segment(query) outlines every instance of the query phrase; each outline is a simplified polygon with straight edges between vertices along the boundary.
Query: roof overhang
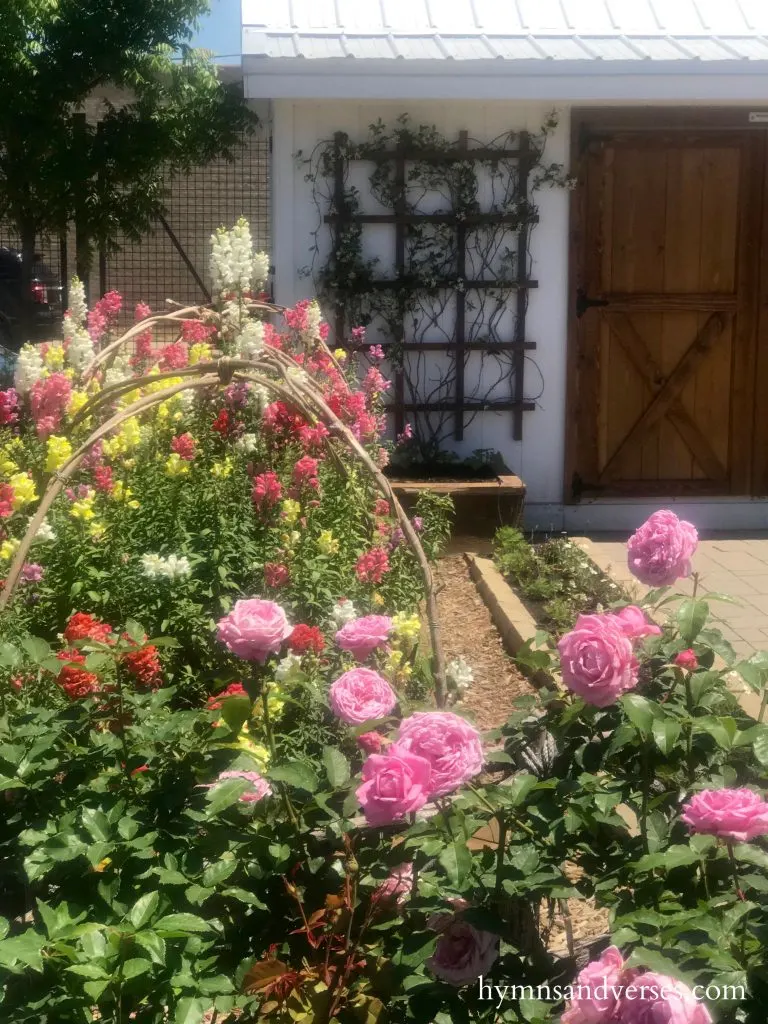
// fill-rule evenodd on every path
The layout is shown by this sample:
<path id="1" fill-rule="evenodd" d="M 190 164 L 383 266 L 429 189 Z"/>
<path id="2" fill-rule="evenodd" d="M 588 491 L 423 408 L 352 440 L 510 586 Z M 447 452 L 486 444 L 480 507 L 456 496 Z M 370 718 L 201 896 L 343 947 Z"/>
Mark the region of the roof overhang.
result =
<path id="1" fill-rule="evenodd" d="M 497 60 L 450 61 L 385 59 L 381 60 L 276 58 L 243 54 L 246 99 L 473 100 L 538 101 L 560 103 L 653 103 L 768 104 L 768 61 L 575 61 L 555 60 L 507 61 Z"/>

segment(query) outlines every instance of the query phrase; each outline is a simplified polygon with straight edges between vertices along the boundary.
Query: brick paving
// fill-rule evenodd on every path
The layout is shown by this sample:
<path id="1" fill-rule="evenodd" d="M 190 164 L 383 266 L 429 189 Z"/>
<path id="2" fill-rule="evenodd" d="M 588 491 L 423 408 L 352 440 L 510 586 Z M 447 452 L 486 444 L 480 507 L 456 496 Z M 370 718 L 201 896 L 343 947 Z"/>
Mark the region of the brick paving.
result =
<path id="1" fill-rule="evenodd" d="M 701 539 L 693 564 L 699 575 L 699 594 L 703 596 L 721 593 L 739 602 L 734 604 L 711 600 L 712 614 L 719 620 L 717 625 L 741 658 L 748 657 L 757 650 L 768 650 L 768 533 L 764 535 L 731 535 L 721 538 Z M 601 534 L 594 534 L 585 539 L 585 546 L 597 564 L 606 569 L 634 596 L 640 596 L 644 589 L 630 574 L 626 562 L 626 537 Z M 678 589 L 684 593 L 691 593 L 692 582 L 681 580 Z"/>

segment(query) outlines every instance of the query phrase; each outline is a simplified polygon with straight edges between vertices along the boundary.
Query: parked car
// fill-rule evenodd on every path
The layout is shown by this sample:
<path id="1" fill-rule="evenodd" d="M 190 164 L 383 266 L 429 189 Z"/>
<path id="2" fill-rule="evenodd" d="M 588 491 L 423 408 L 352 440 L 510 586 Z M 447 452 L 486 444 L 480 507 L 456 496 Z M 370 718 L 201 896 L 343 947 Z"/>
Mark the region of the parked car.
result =
<path id="1" fill-rule="evenodd" d="M 33 267 L 31 294 L 33 314 L 31 324 L 25 328 L 23 315 L 24 299 L 22 292 L 22 258 L 20 250 L 2 246 L 0 250 L 0 346 L 16 353 L 26 341 L 42 341 L 58 335 L 62 317 L 62 286 L 55 274 L 44 262 L 41 256 L 36 255 Z"/>

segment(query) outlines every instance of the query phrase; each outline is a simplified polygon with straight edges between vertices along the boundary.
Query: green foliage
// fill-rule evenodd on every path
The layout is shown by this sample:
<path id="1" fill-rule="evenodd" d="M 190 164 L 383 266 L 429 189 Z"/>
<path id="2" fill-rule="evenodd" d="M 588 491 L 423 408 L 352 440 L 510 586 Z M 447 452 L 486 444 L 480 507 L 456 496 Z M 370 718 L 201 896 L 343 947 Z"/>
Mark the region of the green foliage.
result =
<path id="1" fill-rule="evenodd" d="M 624 597 L 618 586 L 602 574 L 579 548 L 565 538 L 553 538 L 540 543 L 530 543 L 521 531 L 512 527 L 502 527 L 496 534 L 494 540 L 494 559 L 500 570 L 526 599 L 541 607 L 540 623 L 558 634 L 567 631 L 580 613 L 588 613 L 601 607 L 609 607 Z"/>

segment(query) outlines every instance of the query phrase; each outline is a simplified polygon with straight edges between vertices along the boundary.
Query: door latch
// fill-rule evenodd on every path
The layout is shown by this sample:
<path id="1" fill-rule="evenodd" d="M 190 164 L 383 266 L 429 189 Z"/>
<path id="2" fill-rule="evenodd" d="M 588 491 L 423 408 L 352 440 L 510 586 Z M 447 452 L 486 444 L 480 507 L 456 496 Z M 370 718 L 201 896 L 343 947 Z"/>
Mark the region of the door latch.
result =
<path id="1" fill-rule="evenodd" d="M 589 297 L 584 289 L 581 288 L 576 291 L 576 317 L 580 319 L 590 308 L 607 307 L 609 304 L 608 300 Z"/>

